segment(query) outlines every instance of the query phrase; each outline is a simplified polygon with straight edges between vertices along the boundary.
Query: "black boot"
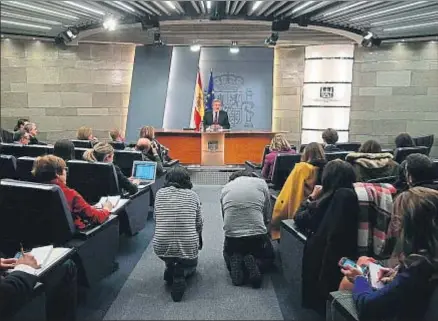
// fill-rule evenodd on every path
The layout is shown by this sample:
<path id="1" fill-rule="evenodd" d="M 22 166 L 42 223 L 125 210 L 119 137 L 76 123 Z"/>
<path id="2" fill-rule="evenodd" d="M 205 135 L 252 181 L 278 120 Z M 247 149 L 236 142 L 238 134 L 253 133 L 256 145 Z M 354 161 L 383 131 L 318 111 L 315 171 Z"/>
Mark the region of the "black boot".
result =
<path id="1" fill-rule="evenodd" d="M 174 302 L 179 302 L 181 301 L 185 291 L 186 287 L 186 283 L 184 275 L 184 269 L 178 264 L 177 264 L 174 269 L 173 282 L 171 292 L 171 296 Z"/>

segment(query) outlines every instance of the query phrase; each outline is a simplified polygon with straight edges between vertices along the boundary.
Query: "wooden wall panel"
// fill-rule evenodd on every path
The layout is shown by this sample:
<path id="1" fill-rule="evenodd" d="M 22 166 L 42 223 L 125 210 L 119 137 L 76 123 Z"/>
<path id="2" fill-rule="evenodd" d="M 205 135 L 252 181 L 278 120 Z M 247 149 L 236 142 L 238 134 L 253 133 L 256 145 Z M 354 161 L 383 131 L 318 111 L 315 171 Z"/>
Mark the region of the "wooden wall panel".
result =
<path id="1" fill-rule="evenodd" d="M 167 135 L 163 136 L 156 134 L 158 141 L 162 144 L 169 148 L 169 156 L 173 159 L 179 159 L 180 163 L 185 164 L 201 164 L 201 135 L 193 136 L 188 136 L 184 135 L 180 136 L 176 135 L 172 136 Z"/>
<path id="2" fill-rule="evenodd" d="M 225 142 L 225 165 L 244 164 L 246 160 L 258 163 L 262 162 L 262 157 L 265 146 L 270 143 L 273 134 L 269 133 L 263 134 L 250 133 L 250 134 L 237 135 L 227 134 Z"/>

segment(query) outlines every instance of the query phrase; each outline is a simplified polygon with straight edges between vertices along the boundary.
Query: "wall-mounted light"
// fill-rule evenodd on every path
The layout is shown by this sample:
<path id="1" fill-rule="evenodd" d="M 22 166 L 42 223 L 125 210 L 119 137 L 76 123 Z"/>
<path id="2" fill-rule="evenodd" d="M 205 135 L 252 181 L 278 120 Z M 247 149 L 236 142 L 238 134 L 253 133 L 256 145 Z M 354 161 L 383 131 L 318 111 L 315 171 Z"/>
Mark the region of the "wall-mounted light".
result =
<path id="1" fill-rule="evenodd" d="M 194 44 L 190 46 L 190 50 L 193 52 L 199 52 L 201 48 L 202 47 L 198 44 Z"/>
<path id="2" fill-rule="evenodd" d="M 381 40 L 376 37 L 375 36 L 371 31 L 368 31 L 363 37 L 363 39 L 361 43 L 362 46 L 365 47 L 369 48 L 374 46 L 378 46 L 381 44 Z"/>
<path id="3" fill-rule="evenodd" d="M 240 50 L 238 46 L 237 41 L 232 41 L 232 44 L 230 48 L 230 53 L 233 54 L 238 54 Z"/>
<path id="4" fill-rule="evenodd" d="M 161 39 L 161 35 L 160 32 L 156 32 L 154 33 L 154 37 L 153 44 L 156 46 L 163 46 L 164 44 Z"/>
<path id="5" fill-rule="evenodd" d="M 277 32 L 273 32 L 265 41 L 265 45 L 270 46 L 276 46 L 277 42 L 279 38 L 279 34 Z"/>

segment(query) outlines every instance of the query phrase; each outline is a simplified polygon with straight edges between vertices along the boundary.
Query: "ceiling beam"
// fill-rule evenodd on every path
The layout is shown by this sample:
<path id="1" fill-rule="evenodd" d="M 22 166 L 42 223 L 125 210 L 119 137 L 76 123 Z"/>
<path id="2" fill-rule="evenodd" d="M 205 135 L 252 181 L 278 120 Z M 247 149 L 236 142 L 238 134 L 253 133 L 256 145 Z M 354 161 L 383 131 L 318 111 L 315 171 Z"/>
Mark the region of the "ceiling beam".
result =
<path id="1" fill-rule="evenodd" d="M 196 2 L 197 1 L 190 1 L 192 5 L 198 14 L 202 13 L 201 12 Z"/>
<path id="2" fill-rule="evenodd" d="M 237 15 L 239 14 L 239 13 L 242 9 L 247 1 L 240 1 L 240 2 L 237 8 L 236 9 L 235 13 L 233 14 Z"/>
<path id="3" fill-rule="evenodd" d="M 230 12 L 230 15 L 234 15 L 234 13 L 238 5 L 239 1 L 234 1 Z"/>

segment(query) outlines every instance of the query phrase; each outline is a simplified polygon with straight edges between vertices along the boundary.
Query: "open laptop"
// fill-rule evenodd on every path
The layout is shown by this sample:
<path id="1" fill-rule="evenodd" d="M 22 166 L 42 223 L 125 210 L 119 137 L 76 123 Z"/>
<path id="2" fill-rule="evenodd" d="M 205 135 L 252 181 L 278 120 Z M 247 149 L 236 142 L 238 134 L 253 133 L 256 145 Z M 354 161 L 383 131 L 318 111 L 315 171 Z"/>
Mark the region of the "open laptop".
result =
<path id="1" fill-rule="evenodd" d="M 140 187 L 142 187 L 154 183 L 156 178 L 156 172 L 157 164 L 156 162 L 146 161 L 134 161 L 133 164 L 132 173 L 132 177 L 140 181 L 139 186 Z"/>

